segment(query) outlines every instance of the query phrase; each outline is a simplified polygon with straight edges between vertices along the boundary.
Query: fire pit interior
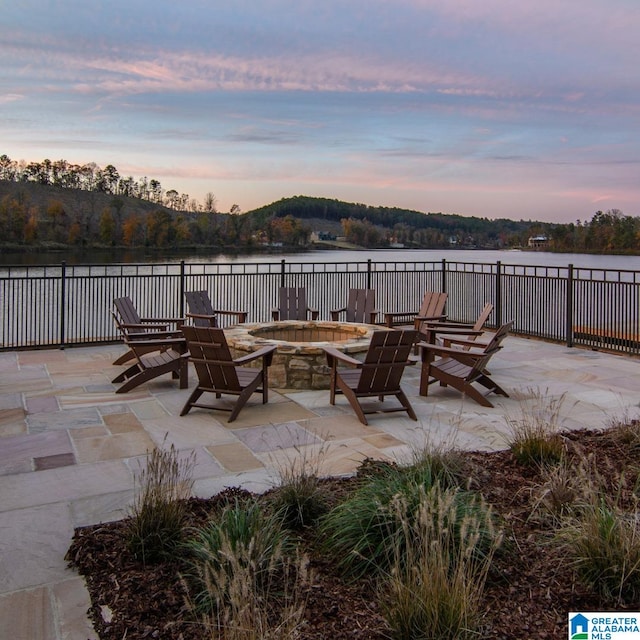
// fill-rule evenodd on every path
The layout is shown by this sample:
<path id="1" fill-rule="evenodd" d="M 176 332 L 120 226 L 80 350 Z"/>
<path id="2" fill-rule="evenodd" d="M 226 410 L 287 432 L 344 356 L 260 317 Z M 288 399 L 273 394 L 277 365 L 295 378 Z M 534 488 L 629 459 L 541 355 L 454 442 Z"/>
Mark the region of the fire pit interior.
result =
<path id="1" fill-rule="evenodd" d="M 281 321 L 277 322 L 238 325 L 225 329 L 227 341 L 235 356 L 238 357 L 255 351 L 265 345 L 276 345 L 277 349 L 269 373 L 270 386 L 278 388 L 303 389 L 325 389 L 329 387 L 329 377 L 325 354 L 322 347 L 330 345 L 354 357 L 367 351 L 373 330 L 384 329 L 375 325 L 322 321 Z"/>

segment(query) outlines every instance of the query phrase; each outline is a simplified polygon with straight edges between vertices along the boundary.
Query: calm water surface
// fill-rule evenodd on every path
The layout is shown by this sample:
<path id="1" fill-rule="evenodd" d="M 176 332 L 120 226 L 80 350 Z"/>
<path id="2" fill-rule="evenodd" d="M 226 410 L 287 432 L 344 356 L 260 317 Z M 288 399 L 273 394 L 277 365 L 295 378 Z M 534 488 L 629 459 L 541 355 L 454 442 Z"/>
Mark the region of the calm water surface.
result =
<path id="1" fill-rule="evenodd" d="M 640 271 L 640 256 L 624 256 L 518 251 L 478 250 L 370 250 L 366 251 L 332 250 L 317 250 L 303 253 L 264 254 L 215 254 L 165 255 L 149 254 L 142 251 L 118 252 L 93 252 L 89 254 L 39 253 L 15 254 L 0 254 L 0 266 L 18 265 L 22 266 L 51 265 L 60 264 L 63 260 L 68 264 L 178 263 L 182 260 L 188 263 L 253 263 L 278 262 L 283 259 L 289 262 L 324 262 L 328 263 L 365 262 L 369 259 L 375 262 L 431 262 L 445 260 L 453 262 L 481 263 L 519 265 L 536 265 L 565 267 L 571 264 L 582 268 L 628 270 Z"/>

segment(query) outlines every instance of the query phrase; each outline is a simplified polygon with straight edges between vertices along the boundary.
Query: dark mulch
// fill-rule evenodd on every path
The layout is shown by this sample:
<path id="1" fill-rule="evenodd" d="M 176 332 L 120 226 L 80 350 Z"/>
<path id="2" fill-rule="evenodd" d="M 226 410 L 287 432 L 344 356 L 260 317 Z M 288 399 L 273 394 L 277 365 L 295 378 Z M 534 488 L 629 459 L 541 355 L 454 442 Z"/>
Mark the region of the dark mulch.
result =
<path id="1" fill-rule="evenodd" d="M 567 614 L 571 611 L 594 611 L 611 609 L 580 583 L 553 537 L 548 521 L 531 516 L 540 494 L 541 477 L 537 469 L 518 464 L 508 451 L 492 453 L 464 453 L 468 468 L 470 487 L 480 491 L 503 520 L 506 534 L 503 549 L 494 562 L 484 601 L 485 612 L 480 637 L 487 640 L 505 640 L 514 638 L 514 625 L 517 620 L 517 636 L 532 639 L 555 639 L 567 636 Z M 86 579 L 92 602 L 90 614 L 101 640 L 140 640 L 150 638 L 166 640 L 202 640 L 208 636 L 205 629 L 193 619 L 186 604 L 187 592 L 181 577 L 182 566 L 175 561 L 144 567 L 130 555 L 123 537 L 123 521 L 77 529 L 67 556 L 70 564 Z M 309 531 L 304 540 L 317 578 L 306 594 L 306 622 L 298 637 L 302 640 L 381 640 L 388 637 L 378 608 L 375 585 L 367 580 L 348 584 L 336 572 L 334 563 L 319 552 Z M 563 434 L 568 455 L 581 458 L 592 457 L 596 468 L 609 485 L 612 493 L 630 505 L 633 489 L 639 486 L 638 452 L 622 444 L 614 429 L 599 432 L 587 430 Z M 191 526 L 202 523 L 231 499 L 247 493 L 237 489 L 230 489 L 210 499 L 189 500 Z M 325 487 L 334 501 L 345 495 L 359 480 L 355 477 L 348 479 L 328 479 Z M 629 603 L 628 610 L 640 610 L 639 603 Z M 626 479 L 620 488 L 622 470 Z"/>

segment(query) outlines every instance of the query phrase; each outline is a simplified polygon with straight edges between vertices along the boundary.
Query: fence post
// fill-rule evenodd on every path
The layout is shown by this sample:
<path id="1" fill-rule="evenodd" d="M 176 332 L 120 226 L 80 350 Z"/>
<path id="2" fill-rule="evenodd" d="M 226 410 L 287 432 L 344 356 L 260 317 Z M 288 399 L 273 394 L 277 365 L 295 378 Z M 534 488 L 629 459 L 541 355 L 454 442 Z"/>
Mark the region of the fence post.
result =
<path id="1" fill-rule="evenodd" d="M 573 264 L 569 264 L 568 267 L 566 298 L 566 333 L 567 347 L 573 347 L 573 303 L 574 295 L 573 297 L 574 269 Z"/>
<path id="2" fill-rule="evenodd" d="M 501 261 L 497 261 L 496 265 L 495 302 L 495 313 L 496 327 L 500 327 L 502 324 L 502 292 L 501 265 Z"/>
<path id="3" fill-rule="evenodd" d="M 366 288 L 369 289 L 371 288 L 372 274 L 372 260 L 369 258 L 367 261 L 367 275 Z"/>
<path id="4" fill-rule="evenodd" d="M 179 288 L 180 294 L 179 307 L 178 318 L 184 318 L 185 316 L 184 302 L 185 294 L 185 261 L 181 259 L 180 264 L 180 284 Z"/>
<path id="5" fill-rule="evenodd" d="M 446 274 L 446 259 L 442 258 L 442 271 L 441 275 L 442 277 L 441 288 L 442 292 L 446 292 L 447 290 L 446 285 L 447 287 Z"/>
<path id="6" fill-rule="evenodd" d="M 60 307 L 59 311 L 60 321 L 60 349 L 64 349 L 65 345 L 66 321 L 66 314 L 65 310 L 66 306 L 66 261 L 62 261 L 61 266 L 61 284 Z"/>
<path id="7" fill-rule="evenodd" d="M 285 259 L 281 259 L 281 270 L 280 287 L 285 287 Z"/>

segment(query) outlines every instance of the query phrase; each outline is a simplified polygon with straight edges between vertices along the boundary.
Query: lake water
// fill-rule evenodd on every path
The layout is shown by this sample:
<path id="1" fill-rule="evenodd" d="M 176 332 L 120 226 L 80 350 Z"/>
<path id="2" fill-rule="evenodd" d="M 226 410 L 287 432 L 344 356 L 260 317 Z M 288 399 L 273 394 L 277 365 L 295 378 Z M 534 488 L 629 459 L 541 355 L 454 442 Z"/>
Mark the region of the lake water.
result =
<path id="1" fill-rule="evenodd" d="M 300 253 L 266 254 L 262 253 L 244 254 L 216 254 L 164 255 L 150 254 L 143 251 L 113 252 L 93 252 L 89 254 L 71 254 L 42 252 L 21 254 L 0 254 L 0 266 L 17 265 L 26 266 L 31 265 L 60 264 L 63 260 L 70 264 L 155 263 L 179 263 L 182 259 L 187 263 L 234 263 L 277 262 L 284 259 L 288 262 L 324 262 L 328 263 L 365 262 L 369 259 L 375 262 L 431 262 L 445 260 L 453 262 L 484 263 L 496 264 L 499 260 L 502 264 L 562 267 L 572 264 L 576 267 L 640 271 L 640 256 L 628 256 L 519 251 L 477 250 L 357 250 L 318 250 Z"/>

